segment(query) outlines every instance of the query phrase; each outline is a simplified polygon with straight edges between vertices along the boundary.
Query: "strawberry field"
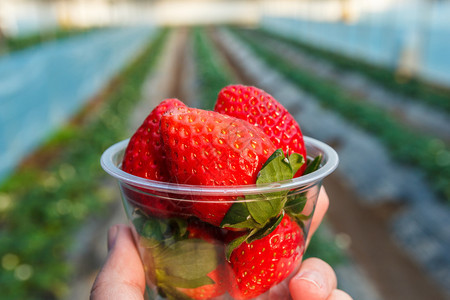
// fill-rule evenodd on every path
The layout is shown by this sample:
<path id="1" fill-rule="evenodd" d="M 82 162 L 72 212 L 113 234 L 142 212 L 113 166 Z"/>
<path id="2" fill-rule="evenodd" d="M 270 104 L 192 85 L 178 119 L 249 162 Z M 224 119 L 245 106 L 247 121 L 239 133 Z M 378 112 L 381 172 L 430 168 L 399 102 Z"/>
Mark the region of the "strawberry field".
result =
<path id="1" fill-rule="evenodd" d="M 137 60 L 119 74 L 115 82 L 120 82 L 120 87 L 114 87 L 106 96 L 105 102 L 100 111 L 89 117 L 95 119 L 84 124 L 69 124 L 54 135 L 32 159 L 31 165 L 25 167 L 17 172 L 2 185 L 2 209 L 1 214 L 2 224 L 1 233 L 2 237 L 1 250 L 4 270 L 1 274 L 2 285 L 9 287 L 3 291 L 6 298 L 53 299 L 65 297 L 68 289 L 68 281 L 73 267 L 66 260 L 71 248 L 75 246 L 73 237 L 84 222 L 91 218 L 108 217 L 103 214 L 112 197 L 100 186 L 105 177 L 98 163 L 98 154 L 109 145 L 111 139 L 119 140 L 125 138 L 125 128 L 127 112 L 133 108 L 133 104 L 139 99 L 140 87 L 147 73 L 157 61 L 167 32 L 161 32 Z M 42 163 L 44 156 L 50 156 L 48 163 Z"/>
<path id="2" fill-rule="evenodd" d="M 264 43 L 252 38 L 249 34 L 242 36 L 254 51 L 260 55 L 268 64 L 272 65 L 293 82 L 315 96 L 324 106 L 337 112 L 345 118 L 373 134 L 386 145 L 395 160 L 417 166 L 427 174 L 430 184 L 434 186 L 436 192 L 441 194 L 442 198 L 450 199 L 450 193 L 449 189 L 450 175 L 448 165 L 441 165 L 441 156 L 448 156 L 449 150 L 444 141 L 430 136 L 418 133 L 417 130 L 412 130 L 408 124 L 402 124 L 402 121 L 377 106 L 367 102 L 364 98 L 352 95 L 330 82 L 325 82 L 319 78 L 296 67 L 288 60 L 279 59 L 281 54 L 264 47 Z M 408 91 L 408 85 L 417 86 L 419 90 L 421 85 L 414 82 L 408 82 L 405 86 L 399 85 L 394 87 L 404 92 Z M 439 100 L 436 96 L 434 103 L 445 105 L 449 103 L 444 92 Z M 420 97 L 420 92 L 410 92 L 416 95 Z M 431 97 L 433 97 L 433 93 L 425 93 Z M 391 72 L 391 82 L 393 80 Z M 437 90 L 436 95 L 440 95 Z M 390 74 L 385 71 L 386 75 Z"/>
<path id="3" fill-rule="evenodd" d="M 237 27 L 193 27 L 189 28 L 159 29 L 138 56 L 119 72 L 110 83 L 102 88 L 73 120 L 57 130 L 0 186 L 0 257 L 2 261 L 0 279 L 4 299 L 76 299 L 88 291 L 94 275 L 105 257 L 89 258 L 89 251 L 83 248 L 98 248 L 104 241 L 92 242 L 94 232 L 100 230 L 106 235 L 105 223 L 119 208 L 118 189 L 100 168 L 99 156 L 108 146 L 127 137 L 140 123 L 133 119 L 138 110 L 145 115 L 164 98 L 177 97 L 193 107 L 212 109 L 220 89 L 228 84 L 239 83 L 258 86 L 269 92 L 293 113 L 305 134 L 323 140 L 336 148 L 341 158 L 341 165 L 337 173 L 326 182 L 331 199 L 330 215 L 311 242 L 307 255 L 320 257 L 336 267 L 345 289 L 358 284 L 367 288 L 351 291 L 356 299 L 370 291 L 366 299 L 422 299 L 426 296 L 435 299 L 446 299 L 445 285 L 450 264 L 443 263 L 438 266 L 432 262 L 449 260 L 446 246 L 450 241 L 441 225 L 450 219 L 449 199 L 450 159 L 448 132 L 437 125 L 431 129 L 423 129 L 420 117 L 414 123 L 400 113 L 368 100 L 368 94 L 352 92 L 338 81 L 324 78 L 322 71 L 302 68 L 288 51 L 306 53 L 310 60 L 321 60 L 339 71 L 350 71 L 371 81 L 371 85 L 431 109 L 448 121 L 450 94 L 446 88 L 437 88 L 417 79 L 399 83 L 391 70 L 378 67 L 263 29 L 245 29 Z M 421 243 L 433 244 L 439 251 L 422 255 L 417 247 Z M 380 261 L 372 262 L 370 255 L 383 244 Z M 391 268 L 395 264 L 393 273 L 380 276 L 379 269 Z M 408 229 L 412 221 L 418 228 L 413 237 Z M 85 272 L 77 265 L 87 261 L 90 265 Z M 399 284 L 395 277 L 404 278 L 405 284 Z M 356 227 L 364 228 L 363 234 Z M 74 287 L 73 282 L 83 283 Z M 289 48 L 277 48 L 282 44 Z"/>
<path id="4" fill-rule="evenodd" d="M 45 42 L 53 41 L 81 34 L 85 34 L 95 29 L 81 29 L 69 28 L 67 29 L 61 29 L 48 31 L 44 31 L 39 33 L 34 34 L 30 34 L 23 36 L 12 38 L 6 38 L 0 48 L 0 53 L 5 52 L 3 53 L 13 52 L 21 50 L 41 44 Z"/>

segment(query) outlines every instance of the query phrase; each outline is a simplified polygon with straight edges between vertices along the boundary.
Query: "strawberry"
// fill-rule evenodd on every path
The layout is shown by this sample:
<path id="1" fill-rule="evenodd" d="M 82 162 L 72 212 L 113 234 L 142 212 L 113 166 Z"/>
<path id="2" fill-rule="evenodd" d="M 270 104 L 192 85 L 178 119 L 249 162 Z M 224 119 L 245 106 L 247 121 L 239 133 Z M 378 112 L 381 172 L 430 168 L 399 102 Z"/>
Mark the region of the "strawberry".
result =
<path id="1" fill-rule="evenodd" d="M 168 164 L 167 165 L 169 172 L 175 181 L 182 184 L 205 185 L 242 185 L 255 183 L 259 171 L 266 160 L 276 149 L 272 142 L 261 130 L 242 120 L 215 112 L 196 109 L 187 108 L 178 110 L 173 110 L 165 114 L 161 119 L 161 133 Z M 192 212 L 199 218 L 214 225 L 219 226 L 223 218 L 231 205 L 231 197 L 220 197 L 200 199 L 192 204 Z M 205 203 L 208 199 L 221 203 Z"/>
<path id="2" fill-rule="evenodd" d="M 141 219 L 134 219 L 134 225 L 141 236 L 140 240 L 145 249 L 150 249 L 144 251 L 145 262 L 152 267 L 147 270 L 147 276 L 159 287 L 159 291 L 166 299 L 210 299 L 225 294 L 228 289 L 227 273 L 229 266 L 223 255 L 224 246 L 222 239 L 223 235 L 221 229 L 193 218 L 185 220 L 177 219 L 161 219 L 147 218 L 141 214 Z"/>
<path id="3" fill-rule="evenodd" d="M 230 263 L 232 270 L 232 280 L 230 293 L 234 299 L 251 299 L 265 292 L 275 285 L 279 283 L 289 276 L 299 264 L 303 255 L 305 244 L 303 232 L 299 225 L 286 214 L 282 218 L 280 224 L 268 235 L 250 243 L 244 242 L 238 247 L 233 250 L 230 257 Z"/>
<path id="4" fill-rule="evenodd" d="M 189 288 L 179 288 L 179 290 L 185 294 L 193 299 L 200 300 L 207 299 L 211 299 L 217 297 L 226 293 L 227 292 L 229 283 L 227 279 L 227 275 L 228 267 L 227 263 L 221 263 L 216 269 L 206 275 L 215 283 L 201 286 L 196 288 L 187 289 Z"/>
<path id="5" fill-rule="evenodd" d="M 124 171 L 134 175 L 148 179 L 162 181 L 168 181 L 169 177 L 166 172 L 165 163 L 165 157 L 163 152 L 161 143 L 159 125 L 161 117 L 165 112 L 176 107 L 186 107 L 183 103 L 177 99 L 166 99 L 159 104 L 156 108 L 154 108 L 131 138 L 125 152 L 122 167 Z"/>
<path id="6" fill-rule="evenodd" d="M 288 154 L 293 152 L 298 153 L 303 157 L 306 163 L 306 151 L 301 130 L 298 124 L 291 114 L 276 100 L 268 93 L 255 87 L 240 85 L 231 85 L 224 88 L 219 92 L 217 101 L 214 110 L 217 112 L 229 115 L 246 121 L 262 129 L 270 138 L 276 147 L 281 149 Z M 306 167 L 305 163 L 294 176 L 297 177 L 302 175 Z"/>
<path id="7" fill-rule="evenodd" d="M 166 111 L 171 109 L 185 107 L 183 103 L 177 99 L 166 99 L 159 104 L 156 108 L 154 108 L 131 138 L 125 151 L 122 167 L 124 171 L 137 176 L 152 180 L 165 181 L 169 181 L 169 177 L 166 170 L 165 163 L 165 157 L 161 143 L 159 124 L 161 117 Z M 155 196 L 153 191 L 147 191 L 143 189 L 137 189 L 125 187 L 124 194 L 128 199 L 142 207 L 147 213 L 159 216 L 168 217 L 173 215 L 181 210 L 177 204 L 171 201 L 144 194 L 147 192 Z"/>
<path id="8" fill-rule="evenodd" d="M 203 285 L 195 288 L 179 288 L 183 293 L 194 299 L 200 300 L 205 299 L 210 299 L 224 294 L 228 288 L 228 281 L 224 280 L 228 265 L 223 258 L 218 261 L 218 267 L 206 275 L 215 283 Z M 224 243 L 217 239 L 217 238 L 221 239 L 222 233 L 217 227 L 213 227 L 205 223 L 199 222 L 191 219 L 187 227 L 187 238 L 192 239 L 200 239 L 209 243 L 219 245 Z M 204 259 L 203 257 L 198 259 Z"/>

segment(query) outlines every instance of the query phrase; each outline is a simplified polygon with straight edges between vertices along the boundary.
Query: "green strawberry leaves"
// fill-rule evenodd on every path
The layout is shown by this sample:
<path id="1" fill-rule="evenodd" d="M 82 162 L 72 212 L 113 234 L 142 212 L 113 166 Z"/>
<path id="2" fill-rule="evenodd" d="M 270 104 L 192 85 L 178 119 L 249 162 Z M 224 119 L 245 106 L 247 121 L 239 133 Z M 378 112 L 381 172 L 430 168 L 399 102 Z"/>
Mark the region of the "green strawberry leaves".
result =
<path id="1" fill-rule="evenodd" d="M 245 197 L 245 202 L 237 201 L 229 210 L 222 221 L 221 227 L 242 228 L 252 229 L 255 227 L 263 228 L 270 219 L 279 215 L 287 199 L 287 192 L 276 192 L 264 194 L 250 195 Z M 302 155 L 294 154 L 286 157 L 281 149 L 278 149 L 270 156 L 259 172 L 256 183 L 258 185 L 291 179 L 297 171 L 304 163 Z"/>
<path id="2" fill-rule="evenodd" d="M 184 288 L 191 289 L 216 283 L 207 275 L 214 271 L 223 261 L 223 248 L 216 244 L 211 243 L 201 239 L 184 239 L 176 242 L 168 246 L 161 246 L 156 249 L 152 249 L 157 284 L 161 290 L 168 299 L 192 299 L 177 289 Z"/>
<path id="3" fill-rule="evenodd" d="M 288 199 L 288 192 L 286 191 L 245 196 L 245 202 L 237 202 L 231 206 L 221 223 L 221 227 L 248 229 L 246 234 L 234 240 L 227 246 L 226 255 L 228 260 L 232 252 L 244 242 L 250 243 L 271 233 L 278 225 L 284 215 L 284 208 Z M 278 149 L 271 155 L 262 167 L 258 175 L 256 183 L 258 185 L 287 180 L 292 179 L 294 175 L 305 162 L 302 156 L 296 153 L 286 156 L 282 150 Z"/>
<path id="4" fill-rule="evenodd" d="M 289 158 L 286 158 L 282 149 L 278 149 L 270 156 L 262 167 L 258 175 L 256 184 L 260 184 L 269 183 L 279 181 L 287 180 L 293 178 L 293 167 L 290 162 Z M 297 157 L 294 157 L 295 163 L 295 167 L 297 164 Z"/>
<path id="5" fill-rule="evenodd" d="M 303 222 L 312 217 L 312 213 L 308 216 L 301 214 L 306 204 L 307 198 L 306 194 L 293 191 L 282 191 L 278 192 L 245 196 L 245 202 L 239 200 L 231 206 L 221 223 L 221 227 L 232 228 L 247 229 L 247 233 L 230 242 L 226 249 L 226 257 L 228 261 L 232 252 L 244 242 L 250 243 L 269 234 L 277 227 L 284 215 L 286 213 L 295 218 L 298 223 L 303 227 Z M 278 149 L 270 156 L 259 172 L 256 183 L 258 185 L 292 179 L 305 162 L 303 157 L 299 154 L 295 153 L 286 156 L 282 150 Z M 312 160 L 308 160 L 305 174 L 313 172 L 319 168 L 323 157 L 320 155 Z"/>
<path id="6" fill-rule="evenodd" d="M 218 246 L 200 239 L 186 239 L 175 243 L 169 247 L 167 247 L 156 256 L 155 260 L 157 263 L 165 273 L 175 277 L 191 280 L 199 278 L 207 274 L 215 269 L 219 260 L 218 253 L 219 251 Z M 207 257 L 210 259 L 203 259 Z"/>
<path id="7" fill-rule="evenodd" d="M 223 263 L 223 248 L 217 243 L 211 242 L 198 238 L 189 238 L 188 225 L 186 220 L 174 218 L 168 219 L 160 219 L 148 216 L 139 209 L 134 212 L 135 216 L 133 223 L 140 237 L 140 245 L 146 248 L 150 248 L 149 252 L 152 256 L 154 267 L 156 280 L 161 291 L 170 299 L 191 299 L 176 288 L 195 288 L 216 283 L 206 275 L 215 270 L 219 264 Z"/>
<path id="8" fill-rule="evenodd" d="M 273 218 L 270 219 L 263 227 L 256 230 L 253 230 L 247 235 L 246 242 L 250 243 L 254 241 L 262 238 L 268 235 L 273 231 L 274 231 L 281 221 L 284 216 L 284 211 L 280 211 L 282 212 L 277 217 Z"/>
<path id="9" fill-rule="evenodd" d="M 322 158 L 323 158 L 322 154 L 320 154 L 317 156 L 312 160 L 308 160 L 306 169 L 305 170 L 303 175 L 305 175 L 313 172 L 319 169 L 322 162 Z"/>
<path id="10" fill-rule="evenodd" d="M 158 251 L 153 256 L 155 262 L 156 274 L 156 278 L 160 286 L 169 286 L 189 289 L 216 283 L 206 275 L 215 270 L 222 261 L 221 250 L 217 244 L 210 243 L 200 239 L 185 239 L 177 242 L 170 246 Z M 166 293 L 170 293 L 168 290 Z"/>
<path id="11" fill-rule="evenodd" d="M 186 220 L 175 218 L 167 219 L 149 218 L 142 210 L 138 209 L 133 213 L 137 216 L 133 220 L 133 224 L 140 237 L 144 239 L 143 244 L 150 248 L 154 245 L 167 244 L 171 244 L 177 240 L 184 239 L 187 233 L 187 224 Z"/>
<path id="12" fill-rule="evenodd" d="M 245 202 L 239 202 L 243 198 L 238 198 L 236 203 L 233 204 L 230 208 L 222 221 L 221 226 L 222 227 L 232 228 L 243 229 L 253 228 L 258 226 L 258 222 L 251 218 L 250 212 Z"/>
<path id="13" fill-rule="evenodd" d="M 288 193 L 288 200 L 284 208 L 287 213 L 291 215 L 293 215 L 301 213 L 306 205 L 307 199 L 306 195 L 303 193 L 297 195 L 294 193 Z"/>

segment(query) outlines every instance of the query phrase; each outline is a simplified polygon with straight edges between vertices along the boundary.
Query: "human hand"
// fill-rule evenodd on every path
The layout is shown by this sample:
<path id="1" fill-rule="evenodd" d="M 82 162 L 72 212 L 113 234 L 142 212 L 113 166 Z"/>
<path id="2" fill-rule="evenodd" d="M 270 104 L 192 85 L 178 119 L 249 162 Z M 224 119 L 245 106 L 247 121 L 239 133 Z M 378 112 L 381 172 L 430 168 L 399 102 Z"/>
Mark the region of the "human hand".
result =
<path id="1" fill-rule="evenodd" d="M 142 300 L 145 289 L 145 275 L 137 248 L 134 243 L 131 231 L 129 227 L 125 225 L 117 225 L 110 228 L 108 235 L 108 249 L 109 253 L 105 264 L 97 276 L 91 291 L 91 300 L 118 299 L 116 300 L 129 299 L 131 300 L 136 299 Z M 278 286 L 281 289 L 289 289 L 293 300 L 351 300 L 352 298 L 343 291 L 336 289 L 337 283 L 336 276 L 333 270 L 328 264 L 321 260 L 316 258 L 310 258 L 303 261 L 298 273 L 291 280 L 288 284 Z M 321 222 L 329 205 L 329 200 L 326 192 L 322 189 L 320 193 L 314 216 L 312 220 L 309 236 L 313 234 Z M 276 300 L 276 292 L 269 296 L 271 299 Z"/>

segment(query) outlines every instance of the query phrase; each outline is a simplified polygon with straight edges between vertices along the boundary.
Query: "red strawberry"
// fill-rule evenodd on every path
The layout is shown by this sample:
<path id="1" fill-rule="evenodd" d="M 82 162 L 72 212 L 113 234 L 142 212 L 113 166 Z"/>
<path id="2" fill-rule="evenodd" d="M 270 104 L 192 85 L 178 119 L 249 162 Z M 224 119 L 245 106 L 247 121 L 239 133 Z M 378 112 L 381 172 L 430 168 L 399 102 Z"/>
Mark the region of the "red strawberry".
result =
<path id="1" fill-rule="evenodd" d="M 273 232 L 268 235 L 249 244 L 245 241 L 231 253 L 230 262 L 232 270 L 232 280 L 230 293 L 234 299 L 251 299 L 265 292 L 289 276 L 299 264 L 303 255 L 305 242 L 302 230 L 298 224 L 286 214 Z"/>
<path id="2" fill-rule="evenodd" d="M 147 275 L 158 287 L 159 292 L 167 299 L 189 299 L 210 299 L 225 294 L 228 289 L 227 273 L 229 266 L 223 254 L 224 246 L 222 239 L 222 229 L 218 228 L 194 218 L 185 220 L 173 219 L 166 220 L 150 219 L 136 228 L 139 233 L 146 234 L 140 237 L 141 243 L 144 249 L 144 259 Z"/>
<path id="3" fill-rule="evenodd" d="M 213 284 L 206 285 L 191 289 L 183 288 L 179 288 L 180 291 L 192 298 L 197 300 L 210 299 L 217 297 L 226 293 L 228 288 L 229 283 L 227 279 L 226 272 L 228 271 L 228 267 L 227 263 L 222 263 L 213 271 L 207 274 L 208 277 L 212 279 L 215 283 Z"/>
<path id="4" fill-rule="evenodd" d="M 161 132 L 168 163 L 168 170 L 176 182 L 180 183 L 198 185 L 242 185 L 255 183 L 259 171 L 266 160 L 276 149 L 272 142 L 261 130 L 242 120 L 210 111 L 187 108 L 189 109 L 171 111 L 163 116 L 161 120 Z M 196 199 L 192 208 L 193 213 L 202 220 L 218 226 L 231 205 L 231 202 L 219 204 L 215 203 L 204 203 L 205 199 Z M 215 201 L 228 201 L 232 199 L 225 197 L 214 197 Z"/>
<path id="5" fill-rule="evenodd" d="M 169 177 L 165 165 L 165 157 L 161 143 L 160 130 L 160 121 L 161 117 L 166 111 L 171 109 L 185 107 L 183 103 L 176 99 L 166 99 L 159 104 L 147 117 L 139 128 L 131 138 L 125 152 L 124 158 L 122 164 L 122 169 L 130 174 L 152 180 L 165 181 L 169 181 Z M 125 186 L 124 191 L 125 196 L 131 201 L 139 205 L 148 213 L 159 216 L 168 217 L 181 210 L 176 203 L 149 195 L 143 194 L 146 192 L 156 195 L 151 191 L 146 191 L 143 189 L 126 188 Z"/>
<path id="6" fill-rule="evenodd" d="M 231 85 L 222 89 L 219 93 L 216 105 L 214 111 L 242 119 L 262 129 L 270 138 L 276 147 L 282 149 L 286 153 L 290 153 L 294 152 L 302 155 L 306 162 L 306 151 L 301 130 L 298 124 L 291 114 L 276 100 L 268 93 L 255 87 L 240 85 Z M 296 177 L 300 176 L 306 168 L 306 163 L 296 173 Z"/>
<path id="7" fill-rule="evenodd" d="M 165 167 L 165 156 L 162 150 L 159 127 L 161 116 L 167 111 L 176 107 L 186 107 L 183 103 L 177 99 L 166 99 L 159 104 L 147 117 L 131 138 L 127 147 L 122 164 L 122 168 L 124 171 L 134 175 L 148 179 L 162 181 L 170 181 Z"/>

